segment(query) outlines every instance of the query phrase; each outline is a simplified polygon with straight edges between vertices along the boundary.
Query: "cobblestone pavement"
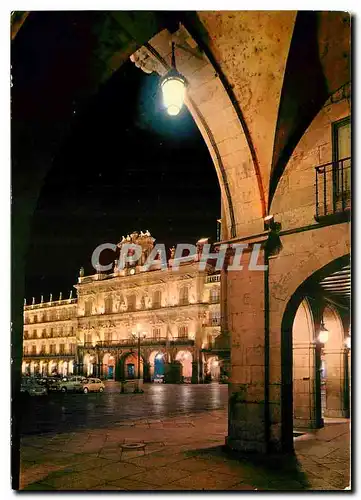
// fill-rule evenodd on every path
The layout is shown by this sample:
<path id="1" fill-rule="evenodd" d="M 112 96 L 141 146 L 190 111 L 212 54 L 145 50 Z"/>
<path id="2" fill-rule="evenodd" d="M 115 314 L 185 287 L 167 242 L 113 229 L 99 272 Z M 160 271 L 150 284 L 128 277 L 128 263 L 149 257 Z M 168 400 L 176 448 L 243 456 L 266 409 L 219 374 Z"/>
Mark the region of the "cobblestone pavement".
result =
<path id="1" fill-rule="evenodd" d="M 21 490 L 123 490 L 127 491 L 226 490 L 273 490 L 286 491 L 309 490 L 340 490 L 349 486 L 349 425 L 347 421 L 326 424 L 326 428 L 295 438 L 296 455 L 283 460 L 274 457 L 268 460 L 242 459 L 226 451 L 223 445 L 227 431 L 227 412 L 225 408 L 205 411 L 177 413 L 159 418 L 151 417 L 114 421 L 109 426 L 64 431 L 53 434 L 49 433 L 23 436 L 21 446 Z M 147 398 L 144 394 L 138 398 Z"/>
<path id="2" fill-rule="evenodd" d="M 120 421 L 141 418 L 145 415 L 149 418 L 161 418 L 174 413 L 185 413 L 223 408 L 227 407 L 228 393 L 228 386 L 216 384 L 202 385 L 189 385 L 145 384 L 145 394 L 120 394 L 120 383 L 110 381 L 106 383 L 105 393 L 78 394 L 74 393 L 50 393 L 47 397 L 32 398 L 27 401 L 22 412 L 22 435 L 35 434 L 48 432 L 52 433 L 67 432 L 79 429 L 99 428 L 106 427 Z"/>

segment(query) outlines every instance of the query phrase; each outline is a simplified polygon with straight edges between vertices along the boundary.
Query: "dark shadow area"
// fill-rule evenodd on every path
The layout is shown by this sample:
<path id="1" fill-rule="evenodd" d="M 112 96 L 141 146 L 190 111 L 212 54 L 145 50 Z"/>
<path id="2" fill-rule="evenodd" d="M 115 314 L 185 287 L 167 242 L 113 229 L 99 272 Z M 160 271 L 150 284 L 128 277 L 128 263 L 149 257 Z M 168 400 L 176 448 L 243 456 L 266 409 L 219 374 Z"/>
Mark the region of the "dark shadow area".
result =
<path id="1" fill-rule="evenodd" d="M 222 458 L 226 460 L 230 467 L 234 466 L 235 470 L 239 469 L 240 481 L 244 481 L 258 489 L 262 490 L 266 489 L 287 491 L 302 490 L 306 489 L 310 486 L 306 475 L 301 469 L 300 463 L 295 455 L 270 455 L 242 454 L 231 450 L 225 446 L 214 446 L 216 447 L 194 450 L 187 452 L 188 456 L 197 457 Z"/>

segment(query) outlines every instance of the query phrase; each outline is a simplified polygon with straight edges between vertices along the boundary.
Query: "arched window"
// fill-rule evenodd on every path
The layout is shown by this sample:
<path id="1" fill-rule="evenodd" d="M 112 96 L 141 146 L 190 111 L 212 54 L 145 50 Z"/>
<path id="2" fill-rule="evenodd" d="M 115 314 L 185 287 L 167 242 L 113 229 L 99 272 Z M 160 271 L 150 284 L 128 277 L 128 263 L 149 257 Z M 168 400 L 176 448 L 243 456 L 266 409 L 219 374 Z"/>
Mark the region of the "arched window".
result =
<path id="1" fill-rule="evenodd" d="M 85 303 L 85 316 L 90 316 L 92 313 L 92 302 L 91 300 L 87 300 Z"/>
<path id="2" fill-rule="evenodd" d="M 128 304 L 128 311 L 135 311 L 136 307 L 136 296 L 137 295 L 133 294 L 127 297 L 129 298 L 127 300 Z"/>
<path id="3" fill-rule="evenodd" d="M 210 301 L 211 303 L 215 303 L 219 302 L 220 298 L 220 289 L 217 287 L 213 287 L 210 292 Z"/>
<path id="4" fill-rule="evenodd" d="M 220 316 L 220 311 L 218 310 L 216 311 L 212 311 L 210 314 L 210 325 L 213 326 L 220 326 L 221 319 Z"/>
<path id="5" fill-rule="evenodd" d="M 113 301 L 111 296 L 109 296 L 105 298 L 105 314 L 111 314 L 113 311 Z"/>
<path id="6" fill-rule="evenodd" d="M 153 308 L 160 308 L 161 306 L 162 295 L 160 290 L 158 290 L 154 292 L 153 297 Z"/>
<path id="7" fill-rule="evenodd" d="M 161 336 L 161 329 L 159 328 L 153 328 L 152 333 L 153 339 L 155 340 L 159 340 Z"/>
<path id="8" fill-rule="evenodd" d="M 182 305 L 186 305 L 189 303 L 189 299 L 188 297 L 189 293 L 188 288 L 187 286 L 184 286 L 180 288 L 179 299 L 179 304 Z"/>
<path id="9" fill-rule="evenodd" d="M 181 338 L 188 338 L 188 327 L 186 326 L 180 326 L 178 329 L 178 337 Z"/>

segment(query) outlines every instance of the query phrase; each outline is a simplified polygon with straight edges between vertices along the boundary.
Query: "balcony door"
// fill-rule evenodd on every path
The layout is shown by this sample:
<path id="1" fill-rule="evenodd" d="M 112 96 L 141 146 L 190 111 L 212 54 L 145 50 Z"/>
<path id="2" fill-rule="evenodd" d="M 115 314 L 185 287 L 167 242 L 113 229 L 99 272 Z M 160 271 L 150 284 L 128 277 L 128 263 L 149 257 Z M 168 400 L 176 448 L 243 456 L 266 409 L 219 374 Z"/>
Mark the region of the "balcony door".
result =
<path id="1" fill-rule="evenodd" d="M 333 160 L 334 166 L 333 170 L 334 182 L 334 202 L 336 205 L 333 210 L 345 209 L 350 207 L 351 183 L 351 124 L 350 117 L 348 117 L 333 123 Z"/>

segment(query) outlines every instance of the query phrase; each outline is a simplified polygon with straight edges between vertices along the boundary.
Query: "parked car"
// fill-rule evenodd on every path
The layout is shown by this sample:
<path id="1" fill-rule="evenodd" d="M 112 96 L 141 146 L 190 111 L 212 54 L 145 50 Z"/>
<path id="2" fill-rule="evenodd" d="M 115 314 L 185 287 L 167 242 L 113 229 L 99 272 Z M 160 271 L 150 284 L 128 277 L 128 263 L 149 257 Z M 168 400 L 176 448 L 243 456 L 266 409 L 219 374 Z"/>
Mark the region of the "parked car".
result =
<path id="1" fill-rule="evenodd" d="M 164 375 L 160 375 L 159 374 L 155 375 L 155 376 L 153 380 L 154 383 L 164 383 Z"/>
<path id="2" fill-rule="evenodd" d="M 21 393 L 31 396 L 40 396 L 47 395 L 48 392 L 46 387 L 45 386 L 38 383 L 38 381 L 32 378 L 24 378 L 21 383 L 21 387 L 20 389 Z"/>
<path id="3" fill-rule="evenodd" d="M 64 377 L 59 381 L 57 382 L 58 390 L 65 393 L 66 392 L 80 392 L 84 389 L 82 384 L 85 379 L 86 381 L 85 377 L 79 376 L 71 376 L 69 377 Z"/>
<path id="4" fill-rule="evenodd" d="M 85 380 L 84 380 L 82 384 L 82 389 L 84 393 L 93 392 L 103 392 L 105 388 L 104 384 L 100 379 L 96 378 L 90 378 Z"/>
<path id="5" fill-rule="evenodd" d="M 59 377 L 48 377 L 45 384 L 48 390 L 49 391 L 53 392 L 54 391 L 58 391 L 59 389 L 59 384 L 61 380 Z"/>

